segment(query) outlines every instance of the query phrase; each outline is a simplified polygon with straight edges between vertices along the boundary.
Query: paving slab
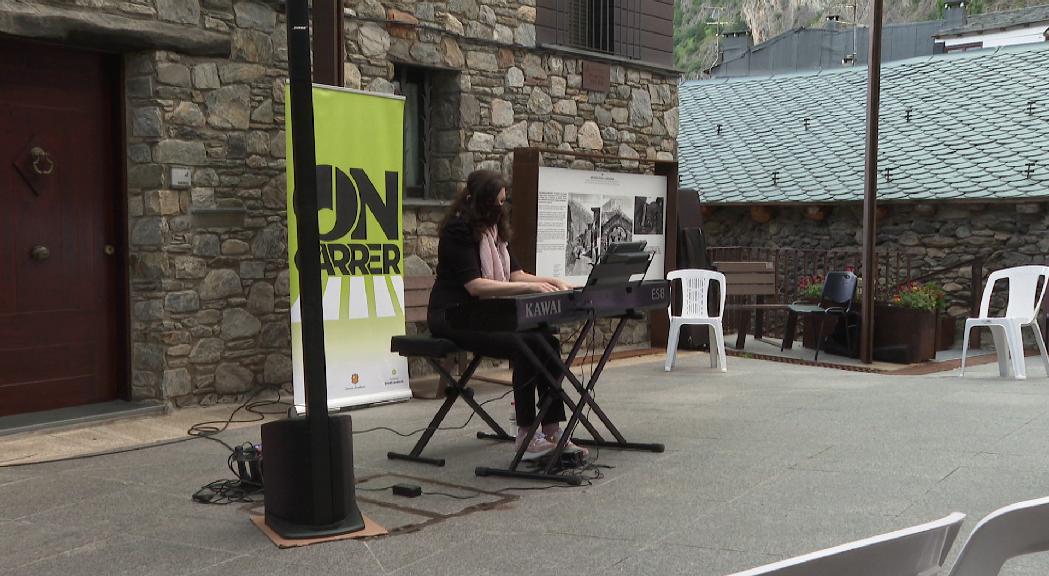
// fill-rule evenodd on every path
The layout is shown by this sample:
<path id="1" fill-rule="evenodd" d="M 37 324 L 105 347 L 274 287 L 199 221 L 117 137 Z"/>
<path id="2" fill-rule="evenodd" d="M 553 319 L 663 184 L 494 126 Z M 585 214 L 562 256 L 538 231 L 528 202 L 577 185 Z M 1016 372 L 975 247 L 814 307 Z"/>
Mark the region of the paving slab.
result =
<path id="1" fill-rule="evenodd" d="M 304 565 L 287 563 L 270 558 L 261 558 L 251 554 L 242 554 L 230 558 L 220 563 L 193 573 L 196 576 L 299 576 L 310 573 L 311 567 Z M 347 570 L 341 573 L 352 573 Z"/>
<path id="2" fill-rule="evenodd" d="M 344 540 L 346 541 L 327 542 L 304 547 L 280 549 L 275 546 L 267 547 L 255 553 L 256 557 L 268 563 L 272 561 L 281 566 L 288 564 L 302 565 L 304 569 L 299 573 L 334 574 L 343 574 L 349 576 L 368 576 L 386 572 L 368 548 L 366 542 L 358 540 Z"/>
<path id="3" fill-rule="evenodd" d="M 0 574 L 62 574 L 70 576 L 109 574 L 134 574 L 144 576 L 179 576 L 192 574 L 227 559 L 229 553 L 179 544 L 150 541 L 141 538 L 127 537 L 115 537 L 95 542 L 21 566 L 4 571 L 0 570 Z"/>
<path id="4" fill-rule="evenodd" d="M 845 512 L 794 507 L 787 505 L 770 506 L 741 499 L 730 503 L 723 504 L 721 508 L 672 532 L 661 542 L 670 544 L 739 550 L 764 554 L 782 559 L 901 528 L 899 520 L 891 516 L 865 512 Z M 700 573 L 717 573 L 704 570 Z"/>
<path id="5" fill-rule="evenodd" d="M 45 513 L 55 509 L 64 508 L 87 499 L 122 491 L 124 487 L 120 482 L 104 480 L 87 482 L 71 476 L 56 475 L 47 477 L 23 479 L 0 486 L 0 519 L 20 519 Z"/>
<path id="6" fill-rule="evenodd" d="M 297 549 L 279 550 L 247 520 L 260 502 L 210 506 L 192 502 L 190 495 L 206 482 L 230 477 L 223 446 L 199 439 L 106 456 L 0 469 L 0 574 L 298 574 L 307 573 L 436 575 L 511 574 L 722 574 L 932 520 L 958 510 L 969 515 L 947 565 L 980 517 L 1003 505 L 1049 494 L 1049 385 L 1035 357 L 1028 360 L 1028 381 L 1001 380 L 994 365 L 974 366 L 960 379 L 957 371 L 918 376 L 862 373 L 733 357 L 726 373 L 709 369 L 705 353 L 683 353 L 673 373 L 664 373 L 662 356 L 610 363 L 598 387 L 598 400 L 628 439 L 665 443 L 665 453 L 594 449 L 600 477 L 581 488 L 473 475 L 476 466 L 506 466 L 513 445 L 476 438 L 485 427 L 464 405 L 455 407 L 425 452 L 448 460 L 443 468 L 387 459 L 388 450 L 408 452 L 415 440 L 379 430 L 354 436 L 355 473 L 372 488 L 403 481 L 419 484 L 427 494 L 411 501 L 383 492 L 359 491 L 361 510 L 394 531 L 386 537 L 328 543 Z M 406 433 L 426 425 L 440 401 L 415 401 L 351 410 L 355 431 L 383 425 Z M 95 434 L 83 428 L 36 440 L 23 434 L 0 439 L 0 452 L 12 441 L 23 456 L 56 440 L 90 451 L 100 442 L 117 446 L 118 430 Z M 510 406 L 505 385 L 478 381 L 477 396 L 500 423 L 508 420 Z M 1049 557 L 1033 556 L 1007 564 L 1005 574 L 1024 576 L 1049 573 Z M 257 422 L 221 433 L 228 444 L 259 441 Z M 509 496 L 501 503 L 474 490 Z M 176 413 L 180 427 L 196 417 Z M 463 501 L 436 494 L 436 490 L 468 498 Z M 219 417 L 214 406 L 206 419 Z"/>
<path id="7" fill-rule="evenodd" d="M 777 556 L 755 552 L 726 549 L 717 549 L 667 544 L 660 544 L 634 552 L 603 567 L 602 573 L 618 575 L 634 575 L 657 574 L 669 576 L 689 576 L 699 573 L 714 573 L 727 574 L 776 561 Z"/>
<path id="8" fill-rule="evenodd" d="M 20 520 L 0 522 L 0 574 L 5 570 L 14 570 L 22 566 L 82 548 L 104 539 L 108 536 L 79 526 L 61 525 L 48 525 Z M 32 570 L 23 570 L 22 573 L 32 573 Z"/>

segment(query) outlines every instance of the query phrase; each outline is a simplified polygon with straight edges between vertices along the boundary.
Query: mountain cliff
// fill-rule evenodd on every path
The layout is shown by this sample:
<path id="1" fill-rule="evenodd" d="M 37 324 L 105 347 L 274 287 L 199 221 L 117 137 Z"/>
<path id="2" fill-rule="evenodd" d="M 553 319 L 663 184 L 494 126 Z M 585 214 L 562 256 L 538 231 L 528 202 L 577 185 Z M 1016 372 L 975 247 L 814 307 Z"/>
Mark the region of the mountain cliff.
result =
<path id="1" fill-rule="evenodd" d="M 792 28 L 800 26 L 821 26 L 828 15 L 839 15 L 842 21 L 850 22 L 853 18 L 852 0 L 677 0 L 675 7 L 675 58 L 677 66 L 684 71 L 691 72 L 707 68 L 713 63 L 716 55 L 718 31 L 746 28 L 752 32 L 754 43 L 759 43 Z M 885 19 L 887 23 L 920 21 L 940 18 L 943 3 L 938 0 L 890 0 L 885 2 Z M 1044 4 L 1047 0 L 971 0 L 967 3 L 970 14 L 974 14 Z M 861 24 L 869 21 L 869 0 L 858 0 L 859 7 L 857 17 Z"/>

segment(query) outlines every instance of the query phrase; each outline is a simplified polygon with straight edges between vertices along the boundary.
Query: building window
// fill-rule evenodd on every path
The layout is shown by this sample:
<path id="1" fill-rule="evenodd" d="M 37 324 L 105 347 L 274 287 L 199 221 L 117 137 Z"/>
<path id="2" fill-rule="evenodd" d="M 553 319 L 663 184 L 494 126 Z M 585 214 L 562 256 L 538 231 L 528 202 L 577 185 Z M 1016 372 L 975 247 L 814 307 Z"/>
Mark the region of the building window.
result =
<path id="1" fill-rule="evenodd" d="M 447 200 L 454 194 L 459 173 L 456 169 L 461 161 L 458 157 L 460 95 L 458 73 L 415 66 L 397 64 L 394 70 L 394 80 L 397 93 L 405 97 L 404 130 L 404 189 L 406 198 Z"/>
<path id="2" fill-rule="evenodd" d="M 640 58 L 641 0 L 566 0 L 556 3 L 555 11 L 557 42 L 576 48 L 633 58 Z"/>
<path id="3" fill-rule="evenodd" d="M 430 106 L 430 86 L 425 69 L 406 66 L 399 66 L 394 69 L 398 87 L 398 93 L 405 97 L 404 125 L 404 189 L 406 197 L 425 198 L 427 189 L 428 157 L 429 138 L 427 138 Z"/>
<path id="4" fill-rule="evenodd" d="M 568 18 L 569 44 L 576 47 L 602 52 L 613 53 L 615 31 L 613 11 L 613 0 L 570 0 L 568 7 Z"/>
<path id="5" fill-rule="evenodd" d="M 946 46 L 946 52 L 962 52 L 972 50 L 983 49 L 983 41 L 978 41 L 976 42 L 964 43 Z"/>

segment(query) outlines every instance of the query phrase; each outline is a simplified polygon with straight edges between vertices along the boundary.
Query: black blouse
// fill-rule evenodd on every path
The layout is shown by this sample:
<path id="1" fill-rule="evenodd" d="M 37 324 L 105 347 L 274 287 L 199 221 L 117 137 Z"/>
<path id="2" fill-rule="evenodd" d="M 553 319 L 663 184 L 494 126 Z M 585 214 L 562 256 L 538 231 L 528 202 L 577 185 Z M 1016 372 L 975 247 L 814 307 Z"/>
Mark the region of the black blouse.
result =
<path id="1" fill-rule="evenodd" d="M 438 259 L 435 283 L 430 295 L 429 310 L 442 310 L 476 299 L 466 290 L 465 285 L 475 279 L 482 277 L 480 257 L 480 242 L 474 239 L 472 231 L 468 224 L 459 217 L 453 217 L 444 226 L 439 236 Z M 510 257 L 510 272 L 520 270 L 521 267 L 511 252 Z"/>

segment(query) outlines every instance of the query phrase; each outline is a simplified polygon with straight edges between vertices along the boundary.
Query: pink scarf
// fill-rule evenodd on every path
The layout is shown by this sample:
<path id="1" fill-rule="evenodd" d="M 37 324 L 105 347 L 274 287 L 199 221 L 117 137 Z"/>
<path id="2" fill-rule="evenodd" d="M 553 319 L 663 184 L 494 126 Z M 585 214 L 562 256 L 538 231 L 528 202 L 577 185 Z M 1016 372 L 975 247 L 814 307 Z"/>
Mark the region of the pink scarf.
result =
<path id="1" fill-rule="evenodd" d="M 482 276 L 486 279 L 501 281 L 510 281 L 510 260 L 507 243 L 499 238 L 497 227 L 493 226 L 483 232 L 480 242 L 480 256 Z"/>

